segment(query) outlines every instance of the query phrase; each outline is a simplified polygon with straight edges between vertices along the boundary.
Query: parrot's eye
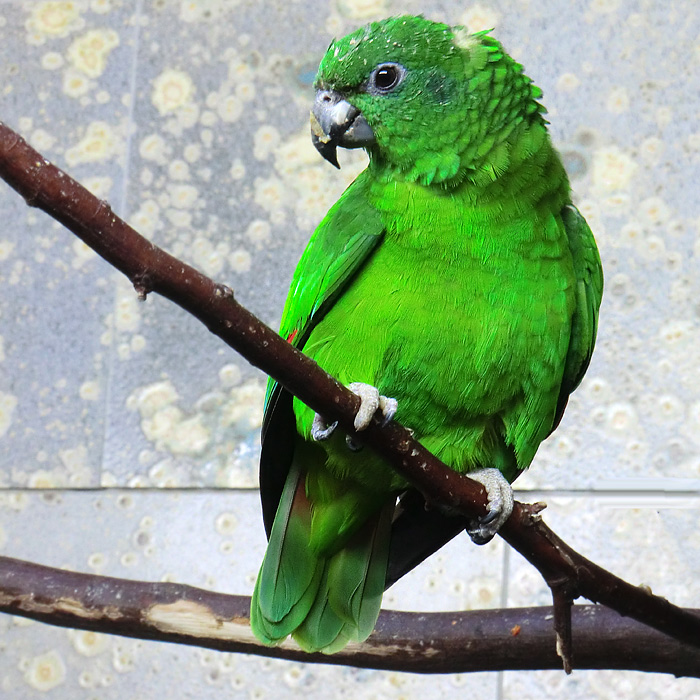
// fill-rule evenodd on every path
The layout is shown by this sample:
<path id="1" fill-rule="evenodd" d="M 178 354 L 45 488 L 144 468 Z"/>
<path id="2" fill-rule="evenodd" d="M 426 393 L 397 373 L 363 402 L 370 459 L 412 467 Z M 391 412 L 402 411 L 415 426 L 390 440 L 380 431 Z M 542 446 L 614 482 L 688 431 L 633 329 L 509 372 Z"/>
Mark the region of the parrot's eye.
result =
<path id="1" fill-rule="evenodd" d="M 370 89 L 380 93 L 386 93 L 394 89 L 402 81 L 406 71 L 400 64 L 388 63 L 379 66 L 374 70 L 370 77 L 369 84 Z"/>

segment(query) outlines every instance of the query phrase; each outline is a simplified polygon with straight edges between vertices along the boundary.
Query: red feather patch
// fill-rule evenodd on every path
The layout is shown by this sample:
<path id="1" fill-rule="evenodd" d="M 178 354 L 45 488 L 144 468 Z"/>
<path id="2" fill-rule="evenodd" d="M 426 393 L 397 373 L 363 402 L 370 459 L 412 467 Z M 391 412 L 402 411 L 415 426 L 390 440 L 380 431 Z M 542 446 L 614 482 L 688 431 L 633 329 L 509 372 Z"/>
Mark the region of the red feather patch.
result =
<path id="1" fill-rule="evenodd" d="M 298 333 L 298 329 L 295 329 L 288 335 L 287 340 L 288 343 L 292 343 Z"/>

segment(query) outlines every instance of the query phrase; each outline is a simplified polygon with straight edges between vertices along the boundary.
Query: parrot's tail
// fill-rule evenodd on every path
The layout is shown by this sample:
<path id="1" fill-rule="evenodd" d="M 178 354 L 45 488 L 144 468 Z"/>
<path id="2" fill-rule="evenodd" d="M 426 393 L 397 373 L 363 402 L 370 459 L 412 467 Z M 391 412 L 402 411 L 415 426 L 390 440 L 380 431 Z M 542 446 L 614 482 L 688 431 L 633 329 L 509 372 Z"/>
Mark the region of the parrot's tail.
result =
<path id="1" fill-rule="evenodd" d="M 309 547 L 311 523 L 311 505 L 306 496 L 304 482 L 298 470 L 292 468 L 278 508 L 264 560 L 259 573 L 251 603 L 251 626 L 256 637 L 266 644 L 277 644 L 291 634 L 303 650 L 311 652 L 335 653 L 351 641 L 363 642 L 373 630 L 378 616 L 385 584 L 392 516 L 394 507 L 393 501 L 367 520 L 340 550 L 326 557 L 315 552 Z"/>

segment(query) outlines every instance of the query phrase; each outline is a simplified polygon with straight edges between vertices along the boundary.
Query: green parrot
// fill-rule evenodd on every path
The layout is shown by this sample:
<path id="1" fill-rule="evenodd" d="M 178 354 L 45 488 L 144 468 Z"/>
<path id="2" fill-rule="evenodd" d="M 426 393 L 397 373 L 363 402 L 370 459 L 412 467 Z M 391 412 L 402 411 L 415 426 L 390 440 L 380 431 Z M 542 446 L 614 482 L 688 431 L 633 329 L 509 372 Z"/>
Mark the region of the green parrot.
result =
<path id="1" fill-rule="evenodd" d="M 466 527 L 477 544 L 488 541 L 512 512 L 511 482 L 531 463 L 539 445 L 559 423 L 570 393 L 580 382 L 593 352 L 603 283 L 599 254 L 589 226 L 571 202 L 569 180 L 548 136 L 539 90 L 488 32 L 473 33 L 412 15 L 372 23 L 332 42 L 319 67 L 311 121 L 312 139 L 322 156 L 337 166 L 336 147 L 366 148 L 370 162 L 318 225 L 297 267 L 281 321 L 281 334 L 361 397 L 355 431 L 365 428 L 376 411 L 407 426 L 423 445 L 450 467 L 484 483 L 490 512 L 477 523 L 425 506 L 418 492 L 355 436 L 346 436 L 271 379 L 266 399 L 260 474 L 263 513 L 269 542 L 252 598 L 250 626 L 262 643 L 277 644 L 291 634 L 303 650 L 332 653 L 367 638 L 376 624 L 384 588 Z"/>

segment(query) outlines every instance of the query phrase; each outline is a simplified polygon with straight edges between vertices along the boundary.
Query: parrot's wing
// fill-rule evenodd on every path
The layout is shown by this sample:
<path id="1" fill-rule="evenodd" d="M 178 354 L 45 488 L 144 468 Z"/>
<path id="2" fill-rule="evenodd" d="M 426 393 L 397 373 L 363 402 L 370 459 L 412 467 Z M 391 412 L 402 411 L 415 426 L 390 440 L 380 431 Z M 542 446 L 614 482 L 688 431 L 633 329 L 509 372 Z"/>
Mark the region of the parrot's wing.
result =
<path id="1" fill-rule="evenodd" d="M 556 429 L 561 419 L 570 395 L 580 383 L 588 367 L 596 340 L 599 308 L 601 303 L 603 288 L 603 272 L 596 244 L 592 233 L 582 214 L 570 203 L 562 210 L 562 216 L 569 243 L 575 274 L 575 296 L 576 304 L 572 320 L 570 342 L 552 431 Z"/>
<path id="2" fill-rule="evenodd" d="M 370 256 L 382 238 L 384 230 L 380 216 L 368 199 L 369 178 L 365 170 L 346 190 L 319 225 L 310 240 L 296 269 L 281 321 L 280 334 L 296 347 L 302 348 L 312 330 Z M 291 461 L 296 431 L 292 410 L 292 396 L 271 377 L 268 381 L 262 429 L 262 450 L 260 466 L 260 485 L 265 527 L 269 536 Z"/>
<path id="3" fill-rule="evenodd" d="M 561 211 L 572 257 L 575 276 L 575 296 L 576 304 L 572 320 L 571 335 L 555 417 L 552 430 L 559 424 L 570 395 L 581 381 L 590 361 L 595 342 L 599 307 L 601 302 L 603 286 L 603 273 L 596 245 L 591 231 L 582 215 L 573 205 L 568 205 Z M 387 588 L 462 531 L 467 525 L 466 519 L 445 514 L 437 509 L 428 509 L 421 494 L 409 490 L 402 498 L 392 526 L 392 536 L 386 582 Z"/>

